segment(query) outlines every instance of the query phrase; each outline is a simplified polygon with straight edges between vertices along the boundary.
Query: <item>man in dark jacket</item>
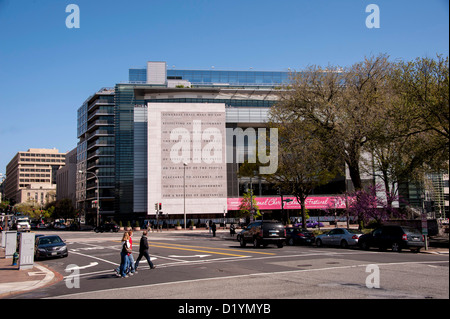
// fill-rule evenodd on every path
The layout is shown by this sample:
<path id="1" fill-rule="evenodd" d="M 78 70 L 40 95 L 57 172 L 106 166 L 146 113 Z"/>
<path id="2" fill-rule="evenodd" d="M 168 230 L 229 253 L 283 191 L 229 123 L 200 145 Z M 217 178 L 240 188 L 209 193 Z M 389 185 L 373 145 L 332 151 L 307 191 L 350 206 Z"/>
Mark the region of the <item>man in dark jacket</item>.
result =
<path id="1" fill-rule="evenodd" d="M 136 272 L 140 261 L 144 256 L 146 258 L 151 269 L 157 268 L 154 266 L 152 262 L 148 252 L 149 246 L 147 236 L 147 232 L 148 231 L 144 230 L 140 241 L 139 254 L 139 255 L 135 263 L 135 268 Z"/>

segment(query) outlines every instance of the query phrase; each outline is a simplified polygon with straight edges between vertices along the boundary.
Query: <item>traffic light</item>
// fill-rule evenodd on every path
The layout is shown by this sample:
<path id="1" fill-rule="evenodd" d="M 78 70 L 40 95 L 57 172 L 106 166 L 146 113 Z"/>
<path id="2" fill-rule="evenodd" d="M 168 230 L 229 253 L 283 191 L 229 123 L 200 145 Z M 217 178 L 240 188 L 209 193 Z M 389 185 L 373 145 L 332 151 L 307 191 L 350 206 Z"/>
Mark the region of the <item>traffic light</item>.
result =
<path id="1" fill-rule="evenodd" d="M 158 203 L 155 203 L 155 209 L 157 212 L 158 208 Z"/>
<path id="2" fill-rule="evenodd" d="M 162 208 L 162 203 L 159 203 L 159 209 L 161 212 Z"/>

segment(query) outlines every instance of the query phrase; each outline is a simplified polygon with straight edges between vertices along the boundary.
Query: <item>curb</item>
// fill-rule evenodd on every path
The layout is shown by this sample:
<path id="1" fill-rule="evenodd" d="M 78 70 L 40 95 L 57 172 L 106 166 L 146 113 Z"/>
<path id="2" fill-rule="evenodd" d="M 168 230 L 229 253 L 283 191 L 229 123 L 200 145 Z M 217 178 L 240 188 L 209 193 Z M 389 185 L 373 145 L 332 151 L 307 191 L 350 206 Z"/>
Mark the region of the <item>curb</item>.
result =
<path id="1" fill-rule="evenodd" d="M 40 276 L 45 275 L 44 279 L 36 280 L 31 280 L 15 282 L 14 281 L 0 284 L 0 299 L 14 296 L 33 291 L 34 290 L 52 285 L 63 280 L 63 276 L 56 272 L 44 266 L 35 263 L 33 269 L 36 268 L 40 271 L 32 271 L 32 268 L 28 273 L 31 279 L 34 276 Z"/>

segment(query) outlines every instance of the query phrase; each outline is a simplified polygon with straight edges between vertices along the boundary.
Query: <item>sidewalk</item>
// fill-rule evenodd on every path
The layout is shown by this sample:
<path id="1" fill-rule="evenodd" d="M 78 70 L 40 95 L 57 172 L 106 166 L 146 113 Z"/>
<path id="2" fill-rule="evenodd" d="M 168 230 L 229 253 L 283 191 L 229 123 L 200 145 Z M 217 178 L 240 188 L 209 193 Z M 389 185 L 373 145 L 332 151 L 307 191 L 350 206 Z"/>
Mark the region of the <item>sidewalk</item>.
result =
<path id="1" fill-rule="evenodd" d="M 23 270 L 19 270 L 19 266 L 12 266 L 12 258 L 5 259 L 5 249 L 0 247 L 0 299 L 9 297 L 17 294 L 26 292 L 56 283 L 63 279 L 60 275 L 35 262 L 33 269 Z"/>

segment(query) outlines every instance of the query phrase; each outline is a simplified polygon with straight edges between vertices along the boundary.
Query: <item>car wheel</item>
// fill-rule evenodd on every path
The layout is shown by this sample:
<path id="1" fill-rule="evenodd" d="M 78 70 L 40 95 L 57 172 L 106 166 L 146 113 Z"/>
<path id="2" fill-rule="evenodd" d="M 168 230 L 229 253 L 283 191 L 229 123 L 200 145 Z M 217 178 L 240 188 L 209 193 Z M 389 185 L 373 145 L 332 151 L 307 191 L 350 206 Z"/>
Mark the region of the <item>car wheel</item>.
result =
<path id="1" fill-rule="evenodd" d="M 277 245 L 278 248 L 283 248 L 284 244 L 283 246 L 283 242 L 278 242 Z"/>
<path id="2" fill-rule="evenodd" d="M 348 248 L 348 244 L 346 240 L 342 240 L 340 246 L 341 248 L 346 249 Z"/>
<path id="3" fill-rule="evenodd" d="M 399 243 L 395 242 L 394 242 L 391 247 L 392 251 L 395 252 L 401 252 L 402 249 L 401 248 Z"/>
<path id="4" fill-rule="evenodd" d="M 260 244 L 257 238 L 254 238 L 253 243 L 254 248 L 259 248 Z"/>
<path id="5" fill-rule="evenodd" d="M 242 247 L 246 247 L 246 243 L 243 237 L 241 237 L 240 240 L 240 246 Z"/>
<path id="6" fill-rule="evenodd" d="M 323 244 L 321 239 L 318 239 L 316 242 L 316 246 L 319 247 L 323 247 Z"/>
<path id="7" fill-rule="evenodd" d="M 287 241 L 287 243 L 289 246 L 293 246 L 294 244 L 294 240 L 295 239 L 291 238 Z"/>
<path id="8" fill-rule="evenodd" d="M 364 242 L 360 244 L 361 249 L 366 250 L 370 250 L 370 246 L 365 242 Z"/>

